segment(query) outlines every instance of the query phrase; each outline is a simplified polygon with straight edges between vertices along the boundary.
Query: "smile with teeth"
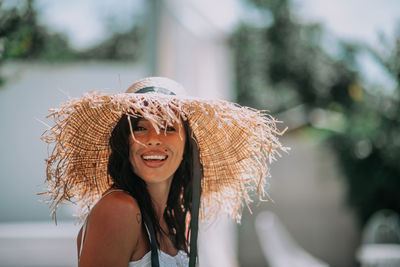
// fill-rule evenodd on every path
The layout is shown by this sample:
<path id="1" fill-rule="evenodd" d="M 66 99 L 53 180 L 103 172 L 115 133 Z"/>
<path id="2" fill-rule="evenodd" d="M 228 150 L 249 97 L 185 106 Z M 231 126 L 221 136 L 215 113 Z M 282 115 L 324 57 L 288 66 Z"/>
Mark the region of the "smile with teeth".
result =
<path id="1" fill-rule="evenodd" d="M 147 161 L 148 160 L 155 160 L 162 161 L 166 159 L 167 159 L 168 156 L 166 155 L 142 155 L 142 157 L 141 155 L 142 159 Z"/>

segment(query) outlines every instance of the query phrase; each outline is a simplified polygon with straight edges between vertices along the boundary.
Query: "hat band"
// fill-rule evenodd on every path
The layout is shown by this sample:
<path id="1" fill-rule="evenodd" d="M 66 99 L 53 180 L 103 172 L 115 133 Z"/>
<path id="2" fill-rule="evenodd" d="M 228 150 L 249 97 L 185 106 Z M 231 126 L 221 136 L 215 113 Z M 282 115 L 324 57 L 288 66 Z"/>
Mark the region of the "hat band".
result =
<path id="1" fill-rule="evenodd" d="M 175 93 L 167 89 L 160 87 L 156 87 L 152 86 L 150 87 L 146 87 L 139 90 L 134 93 L 146 93 L 153 92 L 168 95 L 176 95 Z"/>

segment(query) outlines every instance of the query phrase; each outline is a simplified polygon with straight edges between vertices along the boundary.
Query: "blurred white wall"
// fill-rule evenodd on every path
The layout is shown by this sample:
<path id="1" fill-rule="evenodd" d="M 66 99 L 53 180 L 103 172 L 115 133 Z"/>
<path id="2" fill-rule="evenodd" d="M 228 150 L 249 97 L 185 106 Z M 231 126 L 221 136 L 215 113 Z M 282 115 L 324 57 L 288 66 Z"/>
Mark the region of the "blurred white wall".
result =
<path id="1" fill-rule="evenodd" d="M 157 67 L 156 71 L 157 75 L 170 77 L 177 80 L 184 85 L 191 94 L 202 97 L 213 98 L 231 99 L 232 93 L 231 79 L 232 81 L 230 50 L 228 44 L 228 40 L 234 19 L 234 0 L 229 0 L 212 1 L 208 0 L 201 1 L 189 0 L 163 0 L 161 7 L 161 15 L 158 32 L 157 61 Z"/>
<path id="2" fill-rule="evenodd" d="M 76 237 L 79 227 L 71 222 L 62 222 L 57 225 L 49 221 L 47 222 L 40 222 L 0 223 L 0 266 L 39 266 L 43 267 L 47 266 L 51 267 L 62 266 L 77 266 L 77 260 Z"/>

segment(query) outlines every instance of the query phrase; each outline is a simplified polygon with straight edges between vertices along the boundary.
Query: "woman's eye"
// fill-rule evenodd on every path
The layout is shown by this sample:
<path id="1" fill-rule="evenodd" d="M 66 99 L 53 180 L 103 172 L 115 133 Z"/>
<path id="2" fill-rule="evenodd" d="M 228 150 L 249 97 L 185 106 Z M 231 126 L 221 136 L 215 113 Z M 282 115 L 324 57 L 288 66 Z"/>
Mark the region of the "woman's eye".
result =
<path id="1" fill-rule="evenodd" d="M 134 129 L 134 131 L 144 131 L 147 129 L 144 127 L 140 126 L 136 126 Z"/>
<path id="2" fill-rule="evenodd" d="M 167 128 L 162 128 L 160 129 L 162 133 L 163 132 L 172 132 L 176 131 L 175 127 L 169 126 L 165 127 Z"/>

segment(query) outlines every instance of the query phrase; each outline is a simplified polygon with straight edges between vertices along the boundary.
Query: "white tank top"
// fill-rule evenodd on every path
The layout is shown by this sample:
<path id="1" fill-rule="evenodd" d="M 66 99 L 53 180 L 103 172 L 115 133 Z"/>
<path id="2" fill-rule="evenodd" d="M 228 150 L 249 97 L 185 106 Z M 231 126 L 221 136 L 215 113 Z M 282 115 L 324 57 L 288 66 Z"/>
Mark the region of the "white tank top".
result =
<path id="1" fill-rule="evenodd" d="M 180 250 L 178 251 L 177 255 L 173 257 L 166 253 L 160 250 L 158 250 L 158 254 L 160 267 L 187 267 L 189 264 L 189 258 L 188 256 L 184 251 Z M 144 255 L 141 259 L 137 261 L 133 261 L 129 262 L 129 267 L 151 267 L 151 251 L 150 251 Z"/>
<path id="2" fill-rule="evenodd" d="M 160 267 L 185 267 L 189 266 L 189 258 L 185 251 L 179 250 L 176 256 L 172 256 L 158 249 L 158 255 Z M 128 267 L 151 267 L 151 251 L 147 252 L 140 260 L 134 261 L 129 262 Z M 83 226 L 80 245 L 79 257 L 81 253 L 84 241 L 87 223 L 87 216 Z M 102 198 L 109 194 L 113 192 L 120 191 L 124 191 L 117 189 L 108 192 L 102 196 Z"/>

